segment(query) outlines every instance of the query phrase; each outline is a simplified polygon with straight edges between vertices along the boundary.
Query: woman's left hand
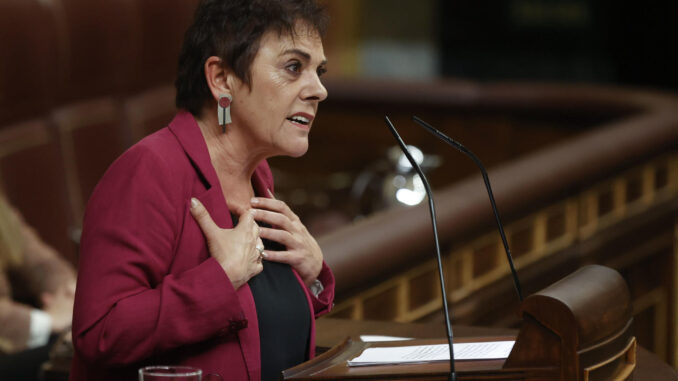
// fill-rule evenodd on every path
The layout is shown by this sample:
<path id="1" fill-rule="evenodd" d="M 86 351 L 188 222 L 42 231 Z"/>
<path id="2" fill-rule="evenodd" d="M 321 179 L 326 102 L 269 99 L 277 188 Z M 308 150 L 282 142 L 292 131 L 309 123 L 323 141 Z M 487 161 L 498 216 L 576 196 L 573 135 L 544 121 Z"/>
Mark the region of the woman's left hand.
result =
<path id="1" fill-rule="evenodd" d="M 270 198 L 253 198 L 251 202 L 255 220 L 269 224 L 271 228 L 260 227 L 259 235 L 262 239 L 266 239 L 280 243 L 286 247 L 287 251 L 265 251 L 265 260 L 287 263 L 295 269 L 307 286 L 311 285 L 317 278 L 322 268 L 323 256 L 320 247 L 300 220 L 283 201 L 275 199 L 269 190 Z"/>

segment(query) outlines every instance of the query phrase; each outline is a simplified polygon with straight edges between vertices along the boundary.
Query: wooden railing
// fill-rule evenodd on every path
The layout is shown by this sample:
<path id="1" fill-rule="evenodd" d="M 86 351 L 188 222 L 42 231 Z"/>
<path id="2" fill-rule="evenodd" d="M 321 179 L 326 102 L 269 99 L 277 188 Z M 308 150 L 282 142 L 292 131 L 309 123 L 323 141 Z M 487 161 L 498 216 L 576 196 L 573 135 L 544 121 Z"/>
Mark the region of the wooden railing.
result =
<path id="1" fill-rule="evenodd" d="M 661 156 L 612 178 L 600 182 L 576 195 L 557 202 L 506 225 L 505 229 L 518 269 L 525 268 L 547 257 L 557 255 L 569 247 L 630 218 L 641 214 L 654 207 L 667 204 L 678 199 L 678 152 Z M 438 285 L 436 260 L 432 257 L 410 269 L 370 288 L 353 294 L 335 306 L 333 314 L 354 319 L 381 318 L 404 322 L 416 321 L 438 311 L 441 307 Z M 451 249 L 444 253 L 450 301 L 457 302 L 507 276 L 509 272 L 504 249 L 499 236 L 494 230 L 455 244 L 448 244 Z M 394 306 L 392 312 L 379 308 L 370 311 L 370 303 L 381 297 L 391 299 Z M 335 263 L 328 253 L 328 260 L 334 268 L 342 269 L 343 263 Z M 369 259 L 356 260 L 354 266 L 359 267 Z M 379 267 L 370 267 L 374 272 L 375 277 L 379 277 Z M 345 274 L 337 269 L 340 284 Z M 328 238 L 324 236 L 323 247 L 326 248 Z M 385 253 L 379 256 L 385 260 L 389 256 Z M 331 236 L 341 235 L 341 230 Z M 417 289 L 423 286 L 429 290 Z"/>
<path id="2" fill-rule="evenodd" d="M 631 287 L 640 342 L 676 364 L 677 329 L 673 328 L 678 310 L 672 301 L 678 293 L 674 279 L 678 272 L 678 111 L 676 99 L 670 96 L 580 87 L 575 91 L 544 86 L 506 85 L 490 88 L 483 96 L 483 87 L 477 86 L 474 101 L 465 102 L 468 109 L 526 115 L 531 112 L 552 118 L 595 110 L 592 104 L 608 104 L 607 122 L 564 142 L 492 168 L 490 178 L 524 288 L 529 294 L 547 285 L 584 264 L 599 263 L 615 267 L 625 275 Z M 320 238 L 326 259 L 335 272 L 337 279 L 337 303 L 331 316 L 340 317 L 402 321 L 439 321 L 441 305 L 429 213 L 425 205 L 384 211 Z M 448 294 L 456 323 L 510 326 L 518 320 L 515 313 L 518 303 L 509 276 L 505 256 L 480 176 L 475 176 L 435 191 Z"/>

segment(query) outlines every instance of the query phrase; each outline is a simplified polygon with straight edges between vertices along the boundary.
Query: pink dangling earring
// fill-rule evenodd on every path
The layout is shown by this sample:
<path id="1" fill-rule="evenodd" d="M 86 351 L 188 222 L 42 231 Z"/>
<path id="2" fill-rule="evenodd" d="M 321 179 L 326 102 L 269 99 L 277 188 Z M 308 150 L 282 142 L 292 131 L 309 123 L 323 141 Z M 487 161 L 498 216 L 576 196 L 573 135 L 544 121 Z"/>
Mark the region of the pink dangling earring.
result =
<path id="1" fill-rule="evenodd" d="M 221 94 L 218 101 L 218 121 L 222 128 L 222 132 L 225 133 L 226 129 L 226 125 L 232 123 L 230 109 L 231 104 L 232 100 L 232 96 L 228 94 Z"/>

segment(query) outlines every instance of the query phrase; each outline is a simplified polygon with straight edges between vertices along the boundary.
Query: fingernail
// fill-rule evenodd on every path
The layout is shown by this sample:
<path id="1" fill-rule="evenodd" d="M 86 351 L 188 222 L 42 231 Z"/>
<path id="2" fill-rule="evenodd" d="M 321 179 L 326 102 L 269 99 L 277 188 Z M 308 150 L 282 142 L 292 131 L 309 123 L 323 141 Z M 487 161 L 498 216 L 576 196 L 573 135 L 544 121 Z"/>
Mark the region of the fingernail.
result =
<path id="1" fill-rule="evenodd" d="M 261 254 L 262 258 L 265 259 L 269 256 L 268 255 L 265 251 L 262 251 Z"/>
<path id="2" fill-rule="evenodd" d="M 253 204 L 258 204 L 259 202 L 260 201 L 256 198 L 251 198 L 250 202 Z"/>
<path id="3" fill-rule="evenodd" d="M 198 200 L 195 198 L 191 198 L 191 207 L 192 209 L 198 206 L 199 204 Z"/>

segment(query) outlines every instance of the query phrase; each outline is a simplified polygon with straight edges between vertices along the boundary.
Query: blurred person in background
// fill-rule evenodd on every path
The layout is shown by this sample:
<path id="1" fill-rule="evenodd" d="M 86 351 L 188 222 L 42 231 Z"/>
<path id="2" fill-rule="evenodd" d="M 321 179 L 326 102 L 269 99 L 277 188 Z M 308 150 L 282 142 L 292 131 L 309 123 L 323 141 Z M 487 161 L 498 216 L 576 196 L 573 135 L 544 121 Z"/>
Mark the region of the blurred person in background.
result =
<path id="1" fill-rule="evenodd" d="M 67 331 L 71 326 L 75 284 L 75 272 L 71 265 L 59 256 L 57 252 L 43 242 L 34 230 L 28 226 L 19 213 L 9 205 L 2 194 L 0 194 L 0 372 L 3 380 L 37 380 L 40 365 L 47 360 L 50 344 L 58 335 Z"/>
<path id="2" fill-rule="evenodd" d="M 145 138 L 122 155 L 101 179 L 88 203 L 81 242 L 80 268 L 75 301 L 73 336 L 75 351 L 70 380 L 135 380 L 138 368 L 148 365 L 182 365 L 200 368 L 205 374 L 216 373 L 229 380 L 278 380 L 281 372 L 314 356 L 314 318 L 330 310 L 334 295 L 334 278 L 315 239 L 285 202 L 275 199 L 272 175 L 266 159 L 280 155 L 298 157 L 307 152 L 309 134 L 320 102 L 328 95 L 319 77 L 325 72 L 326 60 L 321 39 L 326 23 L 325 11 L 313 0 L 207 0 L 200 3 L 193 24 L 186 33 L 176 81 L 178 113 L 169 126 Z"/>

